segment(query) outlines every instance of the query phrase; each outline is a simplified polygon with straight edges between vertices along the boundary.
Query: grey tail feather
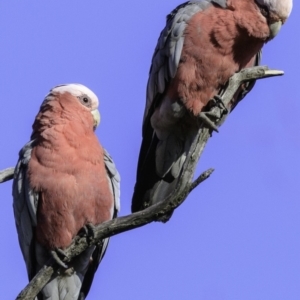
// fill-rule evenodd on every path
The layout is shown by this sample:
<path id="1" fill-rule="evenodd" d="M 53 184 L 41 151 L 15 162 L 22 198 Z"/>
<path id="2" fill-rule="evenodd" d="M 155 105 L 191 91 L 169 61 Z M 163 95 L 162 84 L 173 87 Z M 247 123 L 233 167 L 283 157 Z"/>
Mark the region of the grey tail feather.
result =
<path id="1" fill-rule="evenodd" d="M 132 212 L 136 212 L 144 209 L 148 205 L 145 202 L 144 198 L 146 191 L 151 190 L 157 181 L 158 182 L 161 178 L 156 174 L 155 165 L 155 155 L 156 147 L 159 141 L 155 134 L 152 140 L 144 138 L 142 142 L 139 158 L 136 182 L 132 199 L 132 207 L 131 205 Z"/>
<path id="2" fill-rule="evenodd" d="M 84 300 L 88 294 L 90 290 L 94 277 L 100 262 L 101 261 L 102 247 L 97 246 L 92 255 L 92 260 L 84 277 L 81 288 L 80 294 L 78 300 Z"/>
<path id="3" fill-rule="evenodd" d="M 157 158 L 157 151 L 160 142 L 154 133 L 150 144 L 148 139 L 143 139 L 140 153 L 136 183 L 132 200 L 132 212 L 139 211 L 153 204 L 161 201 L 168 197 L 174 190 L 177 186 L 179 180 L 182 176 L 183 166 L 187 162 L 186 157 L 192 143 L 196 135 L 193 130 L 189 132 L 185 132 L 186 134 L 179 144 L 177 151 L 177 155 L 174 161 L 173 167 L 172 167 L 159 176 L 156 168 Z M 159 221 L 165 222 L 169 220 L 173 213 L 171 213 Z M 174 148 L 174 143 L 172 142 L 170 146 Z M 174 176 L 174 167 L 176 171 Z M 174 138 L 169 139 L 174 141 Z M 170 149 L 168 145 L 166 148 Z"/>

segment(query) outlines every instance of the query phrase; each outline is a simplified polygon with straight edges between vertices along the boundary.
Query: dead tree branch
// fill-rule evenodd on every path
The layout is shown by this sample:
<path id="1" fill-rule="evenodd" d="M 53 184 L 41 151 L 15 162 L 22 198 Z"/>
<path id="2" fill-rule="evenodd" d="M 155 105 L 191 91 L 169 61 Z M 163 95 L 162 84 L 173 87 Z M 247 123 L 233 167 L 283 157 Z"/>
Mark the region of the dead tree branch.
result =
<path id="1" fill-rule="evenodd" d="M 3 169 L 5 170 L 0 171 L 0 183 L 2 183 L 10 180 L 13 179 L 14 173 L 14 169 L 12 166 L 11 168 Z"/>
<path id="2" fill-rule="evenodd" d="M 99 243 L 105 238 L 146 225 L 154 221 L 163 220 L 165 216 L 171 213 L 186 200 L 189 193 L 212 174 L 213 169 L 209 169 L 202 174 L 193 182 L 193 177 L 197 163 L 208 140 L 211 135 L 210 129 L 202 125 L 198 133 L 197 137 L 194 141 L 183 169 L 182 175 L 173 193 L 167 197 L 164 201 L 149 207 L 142 211 L 126 216 L 117 218 L 106 222 L 96 226 L 95 238 L 91 239 L 86 237 L 76 237 L 73 241 L 69 248 L 65 251 L 67 256 L 64 262 L 68 262 L 73 258 L 78 255 L 90 246 Z M 230 110 L 230 103 L 243 82 L 275 76 L 283 75 L 283 71 L 269 70 L 267 66 L 245 69 L 231 77 L 225 90 L 222 96 L 222 100 L 229 112 Z M 50 260 L 36 275 L 18 296 L 16 300 L 32 300 L 52 277 L 59 271 L 59 267 Z M 13 177 L 14 168 L 10 168 L 0 172 L 0 183 L 12 179 Z M 229 113 L 222 115 L 217 122 L 218 127 L 224 122 Z M 213 107 L 212 111 L 221 114 L 219 107 Z"/>

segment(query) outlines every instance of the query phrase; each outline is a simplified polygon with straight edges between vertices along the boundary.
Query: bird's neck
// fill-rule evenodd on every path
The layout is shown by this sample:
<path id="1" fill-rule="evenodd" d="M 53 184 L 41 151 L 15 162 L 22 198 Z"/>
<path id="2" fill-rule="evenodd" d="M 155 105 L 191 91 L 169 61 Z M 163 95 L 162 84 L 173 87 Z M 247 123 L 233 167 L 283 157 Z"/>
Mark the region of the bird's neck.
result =
<path id="1" fill-rule="evenodd" d="M 246 31 L 248 36 L 259 40 L 263 43 L 267 41 L 269 37 L 270 33 L 269 27 L 266 19 L 261 13 L 259 8 L 256 4 L 254 0 L 227 0 L 227 4 L 230 10 L 232 10 L 233 18 L 238 29 L 242 31 Z"/>
<path id="2" fill-rule="evenodd" d="M 255 0 L 228 0 L 228 5 L 229 9 L 226 10 L 222 9 L 218 9 L 218 13 L 214 16 L 215 20 L 215 25 L 211 30 L 210 36 L 215 43 L 216 49 L 220 54 L 225 56 L 229 54 L 238 67 L 236 71 L 246 67 L 250 60 L 260 51 L 264 44 L 268 41 L 270 33 L 269 27 L 266 19 L 263 17 L 254 1 Z"/>
<path id="3" fill-rule="evenodd" d="M 72 134 L 74 136 L 81 137 L 94 135 L 93 128 L 93 122 L 91 114 L 87 111 L 81 110 L 75 107 L 70 109 L 64 107 L 59 99 L 55 99 L 50 101 L 46 101 L 42 106 L 40 111 L 35 120 L 32 126 L 33 130 L 31 138 L 34 139 L 39 139 L 46 142 L 50 142 L 55 144 L 59 141 L 58 136 L 64 135 L 68 135 Z"/>

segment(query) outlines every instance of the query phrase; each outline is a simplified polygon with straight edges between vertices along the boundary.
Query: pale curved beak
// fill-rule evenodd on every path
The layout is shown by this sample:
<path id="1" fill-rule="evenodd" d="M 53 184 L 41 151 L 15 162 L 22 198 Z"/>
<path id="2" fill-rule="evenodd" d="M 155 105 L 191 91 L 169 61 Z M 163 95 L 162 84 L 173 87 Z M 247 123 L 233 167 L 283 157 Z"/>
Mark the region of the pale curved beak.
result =
<path id="1" fill-rule="evenodd" d="M 278 34 L 280 30 L 282 25 L 282 21 L 278 21 L 269 25 L 270 33 L 270 39 L 272 39 Z"/>
<path id="2" fill-rule="evenodd" d="M 98 110 L 99 109 L 95 109 L 91 111 L 92 117 L 93 115 L 94 125 L 94 131 L 97 128 L 100 123 L 100 118 L 101 120 L 100 114 Z"/>

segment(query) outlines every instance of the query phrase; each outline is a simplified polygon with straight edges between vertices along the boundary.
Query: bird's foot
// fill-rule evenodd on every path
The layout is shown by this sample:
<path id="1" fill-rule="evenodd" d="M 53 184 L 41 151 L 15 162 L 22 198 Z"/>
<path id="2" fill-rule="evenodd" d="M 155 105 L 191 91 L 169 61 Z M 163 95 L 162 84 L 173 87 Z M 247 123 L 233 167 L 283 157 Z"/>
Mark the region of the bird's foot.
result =
<path id="1" fill-rule="evenodd" d="M 202 112 L 199 114 L 199 118 L 212 130 L 218 132 L 218 128 L 215 123 L 215 122 L 219 120 L 223 115 L 228 113 L 228 111 L 223 101 L 222 102 L 222 97 L 218 95 L 216 95 L 209 101 L 208 108 L 211 110 L 206 112 Z M 218 107 L 220 110 L 219 112 L 215 112 L 211 111 L 214 107 Z"/>
<path id="2" fill-rule="evenodd" d="M 95 239 L 96 237 L 96 228 L 93 224 L 89 223 L 87 224 L 86 225 L 82 227 L 81 232 L 83 232 L 83 236 L 86 236 L 89 240 L 90 241 Z"/>
<path id="3" fill-rule="evenodd" d="M 199 119 L 205 123 L 211 130 L 218 132 L 218 129 L 216 125 L 210 118 L 212 118 L 216 120 L 218 119 L 218 117 L 215 113 L 211 112 L 201 112 L 199 115 Z"/>
<path id="4" fill-rule="evenodd" d="M 225 105 L 222 99 L 222 96 L 218 95 L 215 95 L 209 102 L 210 108 L 217 107 L 221 109 L 221 116 L 228 113 L 228 110 Z"/>
<path id="5" fill-rule="evenodd" d="M 65 258 L 69 258 L 68 257 L 64 251 L 64 250 L 57 248 L 53 249 L 55 250 L 50 251 L 50 252 L 52 256 L 52 257 L 57 264 L 62 267 L 66 269 L 69 267 L 63 262 L 64 257 Z"/>

